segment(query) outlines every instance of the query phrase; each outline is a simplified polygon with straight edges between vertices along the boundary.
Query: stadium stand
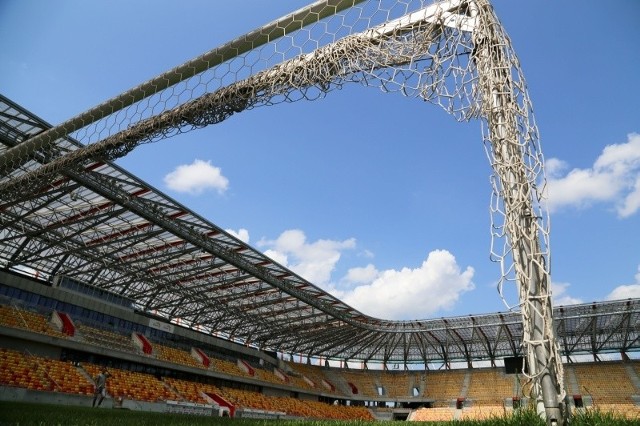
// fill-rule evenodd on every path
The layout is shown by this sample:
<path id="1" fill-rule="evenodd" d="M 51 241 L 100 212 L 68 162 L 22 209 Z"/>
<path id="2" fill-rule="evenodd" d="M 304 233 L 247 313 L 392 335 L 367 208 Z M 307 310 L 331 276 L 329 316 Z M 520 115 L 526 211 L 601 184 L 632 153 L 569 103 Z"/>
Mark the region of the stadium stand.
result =
<path id="1" fill-rule="evenodd" d="M 421 408 L 413 412 L 411 416 L 407 419 L 412 421 L 427 422 L 431 422 L 450 421 L 454 419 L 454 410 L 450 408 L 440 407 L 434 408 Z"/>
<path id="2" fill-rule="evenodd" d="M 576 393 L 590 396 L 592 400 L 592 405 L 597 406 L 601 405 L 604 406 L 618 405 L 622 407 L 633 406 L 634 402 L 630 396 L 638 392 L 633 383 L 630 374 L 633 374 L 633 369 L 629 371 L 626 364 L 618 363 L 588 363 L 584 364 L 574 364 L 567 368 L 575 372 L 579 388 L 582 391 Z"/>
<path id="3" fill-rule="evenodd" d="M 38 371 L 43 371 L 44 374 L 52 383 L 54 391 L 87 395 L 93 395 L 93 385 L 88 380 L 87 376 L 79 366 L 75 366 L 71 363 L 58 360 L 37 357 L 33 357 L 34 363 L 39 366 Z"/>
<path id="4" fill-rule="evenodd" d="M 43 377 L 37 373 L 37 370 L 33 368 L 33 364 L 29 361 L 28 356 L 19 352 L 7 349 L 0 348 L 1 369 L 0 370 L 0 383 L 4 385 L 37 390 L 51 390 L 52 384 Z"/>
<path id="5" fill-rule="evenodd" d="M 51 327 L 46 317 L 38 313 L 23 309 L 17 306 L 12 306 L 2 305 L 0 308 L 0 323 L 7 326 L 12 327 L 23 328 L 34 332 L 41 333 L 56 337 L 63 338 L 67 336 L 65 334 Z"/>
<path id="6" fill-rule="evenodd" d="M 206 397 L 205 389 L 203 391 L 203 385 L 196 382 L 168 377 L 163 380 L 182 398 L 191 402 L 205 404 L 211 403 L 210 399 Z M 211 393 L 219 393 L 219 389 L 207 389 Z"/>
<path id="7" fill-rule="evenodd" d="M 500 405 L 494 406 L 478 406 L 466 407 L 461 410 L 460 417 L 461 420 L 485 420 L 498 417 L 502 417 L 505 415 L 505 411 L 504 407 Z"/>
<path id="8" fill-rule="evenodd" d="M 392 398 L 404 398 L 413 396 L 412 392 L 415 374 L 409 374 L 408 372 L 400 371 L 396 372 L 392 371 L 381 372 L 379 379 L 379 383 L 383 390 L 385 396 Z"/>
<path id="9" fill-rule="evenodd" d="M 462 396 L 464 383 L 468 378 L 469 372 L 466 370 L 453 370 L 449 371 L 441 371 L 427 372 L 425 375 L 425 381 L 423 395 L 426 398 L 434 401 L 434 407 L 450 407 L 453 403 L 455 406 L 455 401 Z"/>
<path id="10" fill-rule="evenodd" d="M 134 400 L 152 402 L 182 399 L 179 394 L 175 393 L 170 387 L 165 385 L 160 379 L 150 374 L 125 370 L 117 368 L 107 368 L 110 376 L 107 382 L 107 392 L 114 398 L 122 398 Z M 93 377 L 97 376 L 103 367 L 93 364 L 84 364 L 83 368 Z"/>
<path id="11" fill-rule="evenodd" d="M 79 334 L 87 343 L 108 348 L 119 351 L 132 353 L 137 352 L 136 348 L 132 345 L 131 338 L 114 332 L 85 325 L 79 322 L 78 321 L 77 328 Z"/>
<path id="12" fill-rule="evenodd" d="M 157 343 L 154 343 L 153 346 L 154 350 L 154 354 L 160 359 L 177 364 L 181 364 L 197 368 L 205 368 L 202 363 L 199 362 L 191 356 L 191 354 L 181 349 L 168 346 Z"/>
<path id="13" fill-rule="evenodd" d="M 427 406 L 413 411 L 408 418 L 421 421 L 445 421 L 453 419 L 482 419 L 510 412 L 515 407 L 508 402 L 522 396 L 527 383 L 523 375 L 507 375 L 502 368 L 469 368 L 419 371 L 361 370 L 319 366 L 250 356 L 258 352 L 239 345 L 232 350 L 208 341 L 182 337 L 142 327 L 140 323 L 132 325 L 118 317 L 102 316 L 103 323 L 86 319 L 99 316 L 87 310 L 73 310 L 69 316 L 77 328 L 74 336 L 56 331 L 49 320 L 55 308 L 46 309 L 42 304 L 29 304 L 24 299 L 0 298 L 0 332 L 8 346 L 0 349 L 0 385 L 27 389 L 37 392 L 78 395 L 90 399 L 93 391 L 92 378 L 106 365 L 111 374 L 106 391 L 113 400 L 137 401 L 155 404 L 196 404 L 202 407 L 216 405 L 216 399 L 228 401 L 237 415 L 298 417 L 336 419 L 369 419 L 386 415 L 408 407 Z M 622 361 L 566 364 L 567 389 L 586 403 L 580 409 L 597 409 L 624 414 L 627 418 L 638 418 L 638 361 Z M 131 329 L 149 335 L 153 350 L 151 356 L 144 354 L 132 344 Z M 208 369 L 185 348 L 198 347 L 211 363 Z M 10 348 L 14 345 L 30 349 L 43 352 L 43 340 L 50 349 L 41 354 Z M 53 304 L 45 298 L 41 299 L 48 305 Z"/>
<path id="14" fill-rule="evenodd" d="M 330 382 L 329 378 L 324 375 L 322 367 L 305 364 L 296 363 L 289 361 L 286 364 L 288 369 L 293 372 L 292 377 L 300 377 L 305 384 L 304 388 L 322 390 L 325 392 L 335 393 L 336 389 L 334 384 Z"/>
<path id="15" fill-rule="evenodd" d="M 473 402 L 474 406 L 497 406 L 502 407 L 506 399 L 512 398 L 518 394 L 514 392 L 515 386 L 515 381 L 514 376 L 508 377 L 502 369 L 497 369 L 478 370 L 469 375 L 469 380 L 468 387 L 465 393 L 461 394 L 462 397 Z"/>

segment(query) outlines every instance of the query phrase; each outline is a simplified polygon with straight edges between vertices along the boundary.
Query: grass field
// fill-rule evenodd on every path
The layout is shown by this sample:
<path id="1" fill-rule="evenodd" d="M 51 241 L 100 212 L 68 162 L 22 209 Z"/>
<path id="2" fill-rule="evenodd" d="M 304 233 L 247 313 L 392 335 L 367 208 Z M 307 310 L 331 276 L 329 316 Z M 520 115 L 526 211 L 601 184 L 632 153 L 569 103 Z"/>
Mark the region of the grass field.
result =
<path id="1" fill-rule="evenodd" d="M 256 420 L 206 417 L 177 414 L 153 413 L 103 408 L 97 409 L 82 407 L 6 402 L 0 402 L 0 425 L 58 425 L 62 426 L 83 425 L 108 426 L 112 425 L 127 426 L 168 425 L 182 426 L 195 425 L 215 425 L 232 423 L 238 426 L 285 426 L 303 425 L 308 426 L 369 426 L 374 422 L 360 421 L 348 422 L 340 421 L 302 420 Z M 545 426 L 544 422 L 531 411 L 521 411 L 513 416 L 506 418 L 502 417 L 483 421 L 460 421 L 429 423 L 434 426 Z M 609 414 L 595 411 L 573 417 L 570 426 L 636 426 L 640 424 L 640 420 L 633 420 L 618 418 Z"/>

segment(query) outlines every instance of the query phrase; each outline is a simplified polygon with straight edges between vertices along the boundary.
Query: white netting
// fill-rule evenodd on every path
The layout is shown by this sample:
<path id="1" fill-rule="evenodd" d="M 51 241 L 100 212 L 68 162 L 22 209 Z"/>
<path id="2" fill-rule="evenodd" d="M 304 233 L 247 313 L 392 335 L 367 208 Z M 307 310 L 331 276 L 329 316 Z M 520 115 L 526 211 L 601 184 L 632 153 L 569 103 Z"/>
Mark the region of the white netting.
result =
<path id="1" fill-rule="evenodd" d="M 530 375 L 536 396 L 540 395 L 540 377 L 554 376 L 556 397 L 564 398 L 563 373 L 553 329 L 550 294 L 547 214 L 542 205 L 543 161 L 538 142 L 538 133 L 520 67 L 509 40 L 487 0 L 411 1 L 353 1 L 336 0 L 316 3 L 210 52 L 19 145 L 0 158 L 0 193 L 5 201 L 44 191 L 52 181 L 64 181 L 65 172 L 81 171 L 93 163 L 113 160 L 123 156 L 139 145 L 220 122 L 232 115 L 259 106 L 320 98 L 345 84 L 355 83 L 422 99 L 440 106 L 457 120 L 482 119 L 486 151 L 494 171 L 492 203 L 492 257 L 502 266 L 499 288 L 512 281 L 519 290 L 519 302 L 510 308 L 522 311 L 524 330 L 524 352 L 529 355 Z M 67 134 L 87 145 L 80 149 L 59 150 L 53 142 Z"/>
<path id="2" fill-rule="evenodd" d="M 549 265 L 549 241 L 548 214 L 543 203 L 544 184 L 543 159 L 538 140 L 538 133 L 521 69 L 507 36 L 488 5 L 477 2 L 488 13 L 479 13 L 477 26 L 474 32 L 475 60 L 478 76 L 479 91 L 483 95 L 482 106 L 483 134 L 487 155 L 494 171 L 491 181 L 493 190 L 491 205 L 492 221 L 492 258 L 501 264 L 501 278 L 497 286 L 502 297 L 504 284 L 511 283 L 517 287 L 519 295 L 518 304 L 508 308 L 520 310 L 523 318 L 523 344 L 529 367 L 524 372 L 530 380 L 532 393 L 540 399 L 546 386 L 544 405 L 559 404 L 565 397 L 563 367 L 553 327 Z M 549 384 L 543 382 L 553 378 Z"/>

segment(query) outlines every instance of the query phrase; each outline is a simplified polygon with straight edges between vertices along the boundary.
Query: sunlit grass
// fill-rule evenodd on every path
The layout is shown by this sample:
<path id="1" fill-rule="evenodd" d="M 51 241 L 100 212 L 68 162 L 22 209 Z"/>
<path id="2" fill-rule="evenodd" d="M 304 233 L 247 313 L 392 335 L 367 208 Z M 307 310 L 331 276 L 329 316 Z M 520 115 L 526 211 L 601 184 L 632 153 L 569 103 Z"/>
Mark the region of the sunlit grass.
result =
<path id="1" fill-rule="evenodd" d="M 125 426 L 170 425 L 176 426 L 233 424 L 241 426 L 370 426 L 377 422 L 361 421 L 282 420 L 262 420 L 236 419 L 134 411 L 105 408 L 94 408 L 71 406 L 6 402 L 0 402 L 0 425 L 58 425 L 62 426 L 83 425 L 108 426 L 112 425 Z M 487 420 L 477 421 L 466 420 L 443 422 L 431 422 L 428 426 L 544 426 L 545 422 L 530 410 L 518 410 L 512 415 L 495 417 Z M 640 424 L 640 420 L 625 419 L 612 413 L 590 410 L 573 416 L 570 426 L 631 426 Z"/>

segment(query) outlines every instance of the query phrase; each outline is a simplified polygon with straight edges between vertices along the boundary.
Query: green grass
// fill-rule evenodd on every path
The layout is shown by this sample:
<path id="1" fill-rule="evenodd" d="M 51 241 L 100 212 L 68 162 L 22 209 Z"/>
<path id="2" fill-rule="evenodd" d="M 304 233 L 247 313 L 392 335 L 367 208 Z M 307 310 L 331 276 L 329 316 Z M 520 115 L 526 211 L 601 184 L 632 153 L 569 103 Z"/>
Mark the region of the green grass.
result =
<path id="1" fill-rule="evenodd" d="M 275 420 L 253 420 L 192 416 L 177 414 L 154 413 L 104 408 L 98 408 L 7 402 L 0 402 L 0 425 L 58 425 L 63 426 L 84 425 L 107 426 L 113 425 L 126 426 L 164 425 L 185 426 L 233 424 L 237 426 L 295 426 L 299 425 L 310 426 L 371 426 L 372 422 L 362 421 Z M 483 421 L 458 421 L 429 423 L 429 426 L 542 426 L 546 424 L 532 411 L 522 410 L 509 417 L 499 417 Z M 572 417 L 571 426 L 636 426 L 640 424 L 639 420 L 622 419 L 611 414 L 594 410 Z"/>

